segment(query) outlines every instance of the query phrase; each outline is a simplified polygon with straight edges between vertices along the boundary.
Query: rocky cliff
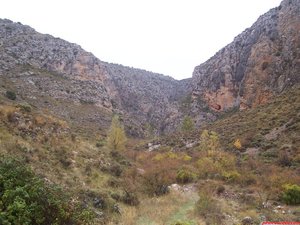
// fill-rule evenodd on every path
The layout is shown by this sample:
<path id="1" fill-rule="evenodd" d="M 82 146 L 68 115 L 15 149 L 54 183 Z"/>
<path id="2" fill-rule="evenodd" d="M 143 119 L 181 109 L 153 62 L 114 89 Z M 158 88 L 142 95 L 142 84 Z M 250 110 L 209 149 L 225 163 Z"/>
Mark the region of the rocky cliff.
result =
<path id="1" fill-rule="evenodd" d="M 85 128 L 105 131 L 109 125 L 112 114 L 117 113 L 121 115 L 129 133 L 135 136 L 139 136 L 169 133 L 176 130 L 185 115 L 191 115 L 198 125 L 216 118 L 216 111 L 228 110 L 234 107 L 241 109 L 249 108 L 266 102 L 284 90 L 300 81 L 300 0 L 284 0 L 279 7 L 271 10 L 259 18 L 256 23 L 235 38 L 233 42 L 222 49 L 206 62 L 196 67 L 191 79 L 178 81 L 170 77 L 142 70 L 104 62 L 98 59 L 91 53 L 84 51 L 81 47 L 50 35 L 40 34 L 30 27 L 4 19 L 0 21 L 0 93 L 4 94 L 8 90 L 16 92 L 18 101 L 24 101 L 41 110 L 47 110 L 56 115 L 68 120 L 80 129 Z"/>
<path id="2" fill-rule="evenodd" d="M 150 135 L 157 133 L 175 131 L 177 125 L 179 124 L 183 114 L 181 107 L 181 100 L 190 93 L 191 89 L 190 83 L 190 79 L 178 81 L 170 77 L 157 74 L 138 69 L 126 67 L 119 65 L 111 64 L 107 64 L 106 68 L 113 82 L 118 93 L 118 105 L 126 114 L 125 122 L 131 130 L 131 133 L 135 133 L 142 129 L 144 133 L 148 133 Z"/>
<path id="3" fill-rule="evenodd" d="M 191 91 L 189 79 L 181 81 L 169 77 L 139 69 L 132 68 L 100 61 L 92 54 L 85 51 L 79 46 L 49 35 L 41 34 L 30 27 L 7 20 L 0 20 L 0 80 L 2 84 L 2 93 L 9 89 L 16 92 L 19 99 L 24 100 L 39 108 L 49 110 L 53 113 L 63 117 L 81 126 L 95 127 L 95 124 L 104 129 L 108 127 L 111 116 L 114 112 L 122 115 L 129 134 L 141 136 L 147 132 L 154 133 L 171 132 L 176 128 L 182 116 L 180 110 L 180 100 Z"/>
<path id="4" fill-rule="evenodd" d="M 193 73 L 193 89 L 192 94 L 195 106 L 198 100 L 200 98 L 206 102 L 214 111 L 222 111 L 234 107 L 241 109 L 253 107 L 268 101 L 282 91 L 300 81 L 300 0 L 285 0 L 276 8 L 272 9 L 261 17 L 249 28 L 236 37 L 233 42 L 222 49 L 206 62 L 196 67 Z"/>

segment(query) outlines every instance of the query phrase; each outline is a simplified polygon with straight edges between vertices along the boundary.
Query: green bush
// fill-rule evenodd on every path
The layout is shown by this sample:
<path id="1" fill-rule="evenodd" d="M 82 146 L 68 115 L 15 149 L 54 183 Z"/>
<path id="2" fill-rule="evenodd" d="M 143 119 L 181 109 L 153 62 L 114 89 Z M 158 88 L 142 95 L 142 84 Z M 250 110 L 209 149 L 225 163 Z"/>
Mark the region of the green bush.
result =
<path id="1" fill-rule="evenodd" d="M 16 93 L 12 91 L 6 91 L 5 95 L 8 99 L 12 100 L 16 100 Z"/>
<path id="2" fill-rule="evenodd" d="M 191 117 L 187 116 L 185 116 L 182 122 L 181 129 L 182 131 L 186 133 L 189 132 L 193 131 L 195 128 L 194 122 Z"/>
<path id="3" fill-rule="evenodd" d="M 193 182 L 196 178 L 196 174 L 187 168 L 183 168 L 177 171 L 176 180 L 179 183 L 184 183 L 182 184 Z"/>
<path id="4" fill-rule="evenodd" d="M 240 180 L 238 179 L 242 176 L 236 171 L 226 171 L 222 173 L 223 180 L 224 179 L 226 180 L 224 181 L 231 182 L 235 182 Z"/>
<path id="5" fill-rule="evenodd" d="M 9 158 L 2 158 L 0 161 L 0 224 L 7 225 L 13 224 L 20 225 L 43 225 L 54 224 L 58 225 L 67 224 L 88 224 L 93 217 L 91 212 L 81 209 L 78 204 L 71 202 L 71 198 L 67 195 L 59 187 L 45 183 L 43 179 L 36 177 L 32 171 L 27 167 L 21 161 Z"/>
<path id="6" fill-rule="evenodd" d="M 146 193 L 150 195 L 151 196 L 159 196 L 167 194 L 169 191 L 168 187 L 171 183 L 166 174 L 161 174 L 154 172 L 150 171 L 144 175 L 144 182 L 143 182 L 145 189 Z"/>
<path id="7" fill-rule="evenodd" d="M 300 204 L 300 186 L 296 185 L 297 184 L 291 185 L 288 184 L 284 186 L 284 190 L 282 196 L 282 200 L 287 204 L 291 205 L 295 205 Z"/>

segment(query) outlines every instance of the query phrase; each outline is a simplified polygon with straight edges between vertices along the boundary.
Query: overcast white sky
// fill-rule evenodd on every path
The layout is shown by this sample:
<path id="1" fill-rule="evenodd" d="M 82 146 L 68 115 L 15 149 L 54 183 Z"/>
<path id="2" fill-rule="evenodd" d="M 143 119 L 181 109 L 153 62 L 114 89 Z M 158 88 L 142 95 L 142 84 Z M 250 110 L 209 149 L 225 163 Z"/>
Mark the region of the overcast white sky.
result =
<path id="1" fill-rule="evenodd" d="M 52 35 L 80 45 L 86 50 L 91 52 L 101 60 L 144 69 L 172 76 L 178 79 L 191 77 L 194 67 L 205 61 L 216 53 L 220 49 L 231 42 L 234 37 L 253 24 L 259 16 L 280 4 L 281 0 L 84 0 L 1 0 L 0 17 L 5 18 L 31 26 L 41 33 L 47 33 Z"/>

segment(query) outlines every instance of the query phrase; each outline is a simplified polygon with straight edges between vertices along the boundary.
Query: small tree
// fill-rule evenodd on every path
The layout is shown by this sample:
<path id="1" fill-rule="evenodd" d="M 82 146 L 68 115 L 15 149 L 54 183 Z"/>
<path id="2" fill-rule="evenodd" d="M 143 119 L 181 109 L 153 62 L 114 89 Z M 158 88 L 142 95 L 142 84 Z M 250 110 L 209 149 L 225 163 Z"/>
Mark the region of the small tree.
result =
<path id="1" fill-rule="evenodd" d="M 220 147 L 219 138 L 217 133 L 213 131 L 204 130 L 201 134 L 200 139 L 200 143 L 199 150 L 201 151 L 205 151 L 207 154 L 208 155 L 209 153 L 220 149 Z"/>
<path id="2" fill-rule="evenodd" d="M 187 132 L 195 130 L 194 129 L 194 123 L 191 117 L 189 116 L 185 116 L 182 122 L 182 124 L 181 128 L 183 132 Z"/>
<path id="3" fill-rule="evenodd" d="M 113 116 L 110 128 L 108 133 L 107 142 L 108 147 L 112 150 L 123 150 L 125 147 L 126 140 L 127 140 L 124 128 L 121 124 L 118 116 L 116 115 L 114 116 Z"/>

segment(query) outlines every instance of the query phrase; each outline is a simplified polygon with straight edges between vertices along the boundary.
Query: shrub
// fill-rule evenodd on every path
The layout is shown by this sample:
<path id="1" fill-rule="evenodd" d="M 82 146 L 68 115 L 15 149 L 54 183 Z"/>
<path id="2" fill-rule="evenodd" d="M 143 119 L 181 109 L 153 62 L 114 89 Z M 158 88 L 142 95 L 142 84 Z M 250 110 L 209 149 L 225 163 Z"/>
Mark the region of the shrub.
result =
<path id="1" fill-rule="evenodd" d="M 182 157 L 183 161 L 191 161 L 192 159 L 192 157 L 186 154 Z"/>
<path id="2" fill-rule="evenodd" d="M 163 180 L 163 177 L 158 174 L 148 174 L 147 178 L 146 176 L 145 179 L 145 188 L 147 193 L 151 196 L 160 196 L 168 193 L 168 185 L 171 185 Z"/>
<path id="3" fill-rule="evenodd" d="M 292 161 L 290 157 L 288 156 L 287 152 L 280 152 L 277 162 L 280 166 L 287 167 L 291 166 L 292 165 Z"/>
<path id="4" fill-rule="evenodd" d="M 251 173 L 248 171 L 247 171 L 242 175 L 244 176 L 240 176 L 239 180 L 240 184 L 244 186 L 248 186 L 254 184 L 258 183 L 257 182 L 256 179 L 256 175 Z"/>
<path id="5" fill-rule="evenodd" d="M 120 177 L 123 171 L 121 166 L 118 164 L 114 164 L 110 166 L 109 171 L 111 174 L 117 177 Z"/>
<path id="6" fill-rule="evenodd" d="M 147 194 L 151 196 L 155 196 L 162 195 L 168 193 L 168 186 L 176 182 L 176 176 L 179 166 L 182 165 L 182 160 L 177 153 L 169 152 L 158 154 L 163 157 L 156 158 L 152 156 L 156 153 L 151 153 L 146 155 L 144 154 L 140 154 L 144 157 L 138 157 L 139 163 L 144 166 L 141 167 L 142 171 L 138 173 L 140 176 L 141 182 L 138 183 L 141 184 L 141 189 L 143 189 Z"/>
<path id="7" fill-rule="evenodd" d="M 194 130 L 195 128 L 194 122 L 191 117 L 187 116 L 185 116 L 182 122 L 181 129 L 184 132 L 190 132 Z"/>
<path id="8" fill-rule="evenodd" d="M 221 194 L 224 193 L 225 189 L 225 187 L 223 185 L 221 185 L 217 187 L 216 192 L 219 196 Z"/>
<path id="9" fill-rule="evenodd" d="M 199 149 L 200 151 L 204 151 L 208 154 L 209 151 L 213 151 L 221 149 L 220 148 L 219 138 L 217 133 L 213 131 L 204 130 L 201 134 L 200 138 L 200 142 Z"/>
<path id="10" fill-rule="evenodd" d="M 20 104 L 16 107 L 21 108 L 19 109 L 23 112 L 31 112 L 32 109 L 30 105 L 26 104 Z"/>
<path id="11" fill-rule="evenodd" d="M 300 186 L 296 185 L 297 184 L 292 185 L 286 184 L 288 185 L 284 185 L 284 190 L 282 196 L 282 200 L 287 204 L 291 205 L 295 205 L 300 204 Z"/>
<path id="12" fill-rule="evenodd" d="M 205 219 L 206 223 L 209 224 L 221 224 L 222 220 L 222 214 L 217 202 L 210 194 L 205 191 L 200 191 L 199 196 L 200 197 L 196 204 L 196 212 Z"/>
<path id="13" fill-rule="evenodd" d="M 199 172 L 198 173 L 200 178 L 205 178 L 215 176 L 215 175 L 220 173 L 221 171 L 221 169 L 219 163 L 213 161 L 211 158 L 207 157 L 203 157 L 197 161 L 197 167 Z"/>
<path id="14" fill-rule="evenodd" d="M 168 193 L 169 191 L 168 187 L 173 181 L 172 176 L 169 171 L 158 168 L 154 168 L 154 169 L 148 171 L 143 175 L 144 181 L 143 183 L 145 188 L 146 193 L 150 195 L 151 196 L 160 196 Z"/>
<path id="15" fill-rule="evenodd" d="M 159 153 L 154 156 L 153 159 L 153 160 L 158 161 L 166 160 L 170 159 L 174 159 L 175 160 L 179 159 L 179 158 L 178 154 L 175 153 L 171 151 L 170 151 L 163 153 Z"/>
<path id="16" fill-rule="evenodd" d="M 224 179 L 228 182 L 234 182 L 238 181 L 241 176 L 237 171 L 227 171 L 229 172 L 224 171 L 222 175 Z"/>
<path id="17" fill-rule="evenodd" d="M 12 91 L 6 91 L 5 95 L 8 99 L 12 100 L 16 100 L 16 93 Z"/>
<path id="18" fill-rule="evenodd" d="M 39 224 L 43 225 L 50 224 L 55 224 L 59 225 L 68 224 L 88 224 L 92 219 L 92 215 L 90 211 L 82 210 L 77 203 L 71 201 L 70 197 L 62 191 L 59 187 L 44 183 L 43 180 L 35 176 L 33 172 L 20 161 L 8 158 L 4 158 L 0 160 L 0 208 L 0 224 L 21 224 L 25 225 L 34 224 Z"/>
<path id="19" fill-rule="evenodd" d="M 134 192 L 130 192 L 126 190 L 125 190 L 124 194 L 121 199 L 122 199 L 122 200 L 125 204 L 133 206 L 137 206 L 139 203 L 138 197 L 137 196 Z"/>
<path id="20" fill-rule="evenodd" d="M 188 168 L 183 168 L 179 170 L 178 169 L 176 177 L 176 181 L 180 183 L 184 183 L 182 184 L 193 182 L 196 178 L 196 174 Z"/>
<path id="21" fill-rule="evenodd" d="M 96 143 L 96 147 L 99 148 L 100 148 L 106 145 L 106 141 L 104 140 L 100 140 Z"/>
<path id="22" fill-rule="evenodd" d="M 117 201 L 120 201 L 122 198 L 121 194 L 117 192 L 114 192 L 110 193 L 111 198 Z"/>
<path id="23" fill-rule="evenodd" d="M 211 178 L 220 177 L 226 172 L 234 171 L 235 170 L 236 159 L 234 155 L 220 150 L 211 150 L 206 153 L 207 156 L 199 159 L 196 164 L 199 172 L 198 172 L 200 177 L 203 178 L 207 178 L 207 177 Z"/>

